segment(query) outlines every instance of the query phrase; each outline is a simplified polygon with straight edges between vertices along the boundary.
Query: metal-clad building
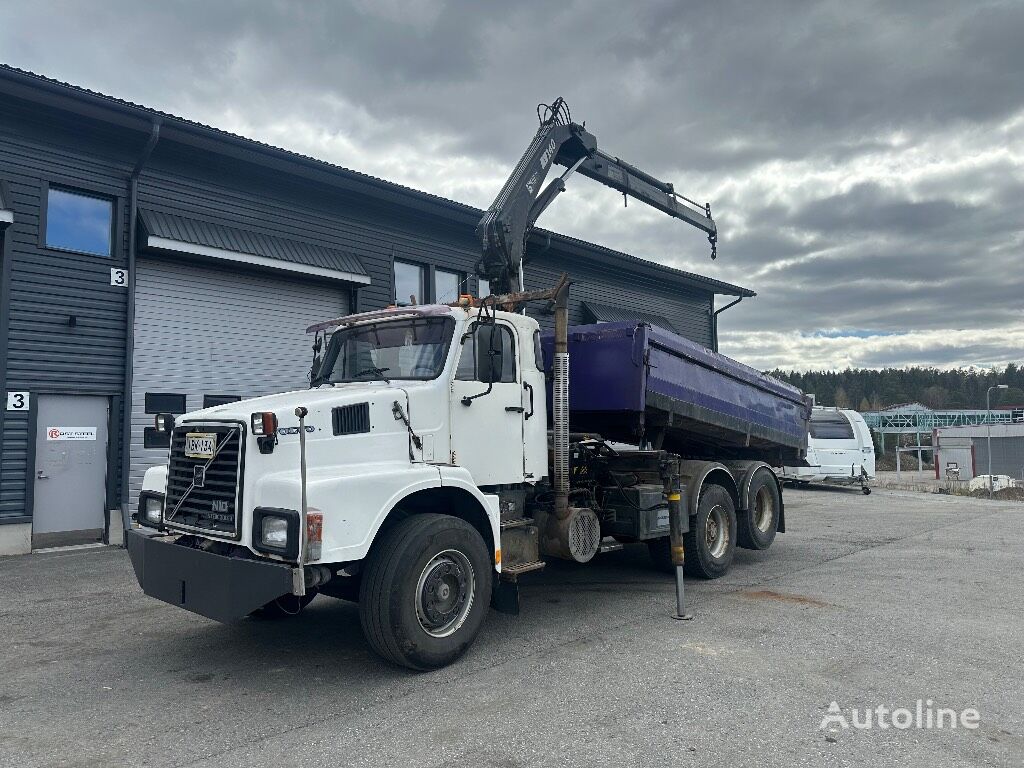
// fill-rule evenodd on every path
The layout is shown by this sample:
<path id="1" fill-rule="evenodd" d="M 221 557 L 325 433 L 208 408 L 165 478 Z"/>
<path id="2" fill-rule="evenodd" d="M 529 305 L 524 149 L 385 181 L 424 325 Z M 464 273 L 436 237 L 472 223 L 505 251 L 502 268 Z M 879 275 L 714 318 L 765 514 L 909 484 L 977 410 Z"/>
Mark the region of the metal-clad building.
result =
<path id="1" fill-rule="evenodd" d="M 305 385 L 311 351 L 303 329 L 313 321 L 408 300 L 453 300 L 458 292 L 486 293 L 472 271 L 480 250 L 473 234 L 480 210 L 113 98 L 0 65 L 0 361 L 7 405 L 0 417 L 0 554 L 115 534 L 148 465 L 162 460 L 167 448 L 151 427 L 153 412 L 183 412 L 214 403 Z M 563 271 L 573 278 L 571 323 L 634 318 L 660 324 L 712 348 L 716 338 L 715 296 L 753 297 L 749 290 L 660 265 L 540 229 L 528 243 L 527 289 L 549 287 Z M 537 319 L 548 325 L 552 317 L 541 308 Z"/>
<path id="2" fill-rule="evenodd" d="M 957 468 L 960 479 L 965 480 L 989 473 L 989 447 L 991 443 L 991 470 L 993 475 L 1004 475 L 1024 481 L 1024 423 L 1004 423 L 988 425 L 976 425 L 940 428 L 933 431 L 933 444 L 935 448 L 935 479 L 944 477 L 947 468 Z"/>

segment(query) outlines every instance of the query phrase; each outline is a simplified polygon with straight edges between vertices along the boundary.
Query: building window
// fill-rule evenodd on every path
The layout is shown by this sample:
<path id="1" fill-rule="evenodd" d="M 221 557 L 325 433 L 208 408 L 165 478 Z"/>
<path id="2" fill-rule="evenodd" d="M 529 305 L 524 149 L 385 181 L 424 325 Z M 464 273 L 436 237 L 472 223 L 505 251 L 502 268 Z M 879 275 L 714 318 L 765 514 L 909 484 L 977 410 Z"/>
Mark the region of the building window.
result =
<path id="1" fill-rule="evenodd" d="M 463 278 L 461 274 L 443 269 L 435 269 L 434 274 L 434 303 L 445 304 L 456 302 L 459 298 L 463 284 Z"/>
<path id="2" fill-rule="evenodd" d="M 240 401 L 241 397 L 237 395 L 213 394 L 204 394 L 203 401 L 203 408 L 209 408 Z"/>
<path id="3" fill-rule="evenodd" d="M 408 306 L 414 304 L 424 304 L 426 269 L 422 266 L 398 261 L 394 261 L 394 268 L 395 304 L 399 306 Z"/>
<path id="4" fill-rule="evenodd" d="M 485 278 L 478 278 L 478 287 L 477 296 L 480 298 L 485 298 L 491 294 L 489 280 Z"/>
<path id="5" fill-rule="evenodd" d="M 111 200 L 51 186 L 48 190 L 45 224 L 45 245 L 50 248 L 80 252 L 104 256 L 112 256 L 113 204 Z"/>
<path id="6" fill-rule="evenodd" d="M 183 414 L 186 410 L 186 398 L 185 394 L 179 393 L 159 393 L 145 392 L 145 413 L 150 414 L 170 413 L 171 414 Z"/>
<path id="7" fill-rule="evenodd" d="M 168 449 L 170 446 L 170 434 L 163 431 L 159 431 L 154 427 L 146 427 L 144 430 L 144 449 Z"/>

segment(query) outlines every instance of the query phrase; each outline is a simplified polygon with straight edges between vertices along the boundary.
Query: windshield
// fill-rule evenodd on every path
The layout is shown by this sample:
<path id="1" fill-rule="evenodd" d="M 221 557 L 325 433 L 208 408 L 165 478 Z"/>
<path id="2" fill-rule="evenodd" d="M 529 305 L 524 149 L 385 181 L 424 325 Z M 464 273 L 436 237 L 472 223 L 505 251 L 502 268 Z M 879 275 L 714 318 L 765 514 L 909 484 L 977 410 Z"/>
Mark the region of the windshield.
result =
<path id="1" fill-rule="evenodd" d="M 320 372 L 314 384 L 377 380 L 408 379 L 430 380 L 438 377 L 443 369 L 453 333 L 454 322 L 451 318 L 433 317 L 398 320 L 391 320 L 340 329 L 334 333 L 329 343 Z"/>

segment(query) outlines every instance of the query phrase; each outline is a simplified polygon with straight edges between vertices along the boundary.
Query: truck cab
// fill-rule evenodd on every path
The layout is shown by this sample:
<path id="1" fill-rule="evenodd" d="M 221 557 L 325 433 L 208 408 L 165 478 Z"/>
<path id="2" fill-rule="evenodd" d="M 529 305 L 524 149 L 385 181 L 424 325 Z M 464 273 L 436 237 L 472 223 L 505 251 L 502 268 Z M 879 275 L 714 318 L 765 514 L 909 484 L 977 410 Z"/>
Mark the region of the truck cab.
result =
<path id="1" fill-rule="evenodd" d="M 176 535 L 174 556 L 186 549 L 274 567 L 277 577 L 236 584 L 216 596 L 186 572 L 196 564 L 184 559 L 154 588 L 162 598 L 169 589 L 176 603 L 222 621 L 268 607 L 276 613 L 296 612 L 320 588 L 334 588 L 345 597 L 344 581 L 362 582 L 361 566 L 383 533 L 428 510 L 431 518 L 447 517 L 464 539 L 475 536 L 475 560 L 467 551 L 441 559 L 439 573 L 460 570 L 441 593 L 465 592 L 473 581 L 473 593 L 463 598 L 487 606 L 492 573 L 501 573 L 501 490 L 518 489 L 517 498 L 548 476 L 548 447 L 544 376 L 537 321 L 525 315 L 466 305 L 397 307 L 322 323 L 333 331 L 309 389 L 256 398 L 185 414 L 172 423 L 160 416 L 171 435 L 168 465 L 148 469 L 140 498 L 138 522 L 165 535 L 128 542 L 138 553 Z M 301 423 L 295 409 L 305 409 Z"/>

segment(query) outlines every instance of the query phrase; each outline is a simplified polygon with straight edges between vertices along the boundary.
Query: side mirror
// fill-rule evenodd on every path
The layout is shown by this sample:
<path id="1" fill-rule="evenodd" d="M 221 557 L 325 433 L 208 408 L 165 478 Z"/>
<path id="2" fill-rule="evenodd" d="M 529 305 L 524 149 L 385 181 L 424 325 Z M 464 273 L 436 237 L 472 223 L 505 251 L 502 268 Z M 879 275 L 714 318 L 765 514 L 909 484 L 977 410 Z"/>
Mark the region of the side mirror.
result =
<path id="1" fill-rule="evenodd" d="M 477 330 L 477 344 L 476 348 L 478 379 L 483 383 L 490 384 L 501 381 L 503 370 L 503 348 L 504 338 L 500 327 L 493 324 Z"/>

